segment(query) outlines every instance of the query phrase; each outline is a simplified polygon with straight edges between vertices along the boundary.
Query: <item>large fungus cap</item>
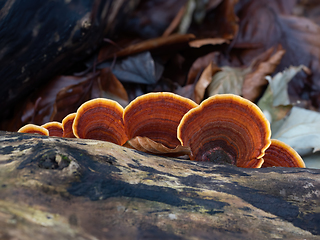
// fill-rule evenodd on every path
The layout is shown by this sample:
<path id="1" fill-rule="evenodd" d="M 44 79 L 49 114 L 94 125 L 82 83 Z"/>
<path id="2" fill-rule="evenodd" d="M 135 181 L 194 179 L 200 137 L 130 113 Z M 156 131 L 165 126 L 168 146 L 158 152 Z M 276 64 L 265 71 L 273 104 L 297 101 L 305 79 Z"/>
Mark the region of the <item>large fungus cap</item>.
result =
<path id="1" fill-rule="evenodd" d="M 72 128 L 73 122 L 76 116 L 76 113 L 72 113 L 68 115 L 62 120 L 63 133 L 63 137 L 68 138 L 75 138 L 75 135 L 73 134 L 73 130 Z"/>
<path id="2" fill-rule="evenodd" d="M 32 124 L 28 124 L 24 126 L 19 129 L 18 132 L 23 133 L 39 134 L 42 135 L 49 136 L 49 131 L 45 128 L 44 127 Z"/>
<path id="3" fill-rule="evenodd" d="M 124 123 L 128 138 L 131 139 L 138 136 L 143 137 L 147 137 L 155 141 L 160 143 L 169 148 L 174 148 L 181 144 L 177 137 L 177 128 L 182 117 L 191 109 L 199 105 L 191 100 L 172 93 L 164 92 L 159 92 L 157 93 L 151 93 L 138 97 L 127 106 L 124 111 Z"/>
<path id="4" fill-rule="evenodd" d="M 49 122 L 45 124 L 44 124 L 41 126 L 49 131 L 49 136 L 51 136 L 62 137 L 63 135 L 63 128 L 61 123 L 53 121 L 54 122 Z"/>
<path id="5" fill-rule="evenodd" d="M 122 106 L 118 103 L 114 101 L 102 98 L 98 98 L 88 101 L 83 104 L 78 108 L 76 116 L 73 123 L 73 132 L 76 137 L 79 138 L 93 139 L 107 141 L 120 145 L 123 145 L 127 140 L 124 127 L 122 118 L 123 114 L 123 110 Z"/>
<path id="6" fill-rule="evenodd" d="M 265 150 L 270 144 L 270 136 L 271 132 L 269 123 L 259 108 L 250 101 L 238 96 L 231 94 L 221 94 L 209 98 L 204 101 L 197 107 L 189 111 L 182 119 L 178 128 L 178 136 L 183 146 L 190 146 L 192 153 L 190 159 L 198 161 L 211 161 L 217 163 L 226 163 L 235 165 L 239 167 L 252 167 L 256 168 L 261 167 Z"/>
<path id="7" fill-rule="evenodd" d="M 271 144 L 267 150 L 266 149 L 265 154 L 263 158 L 264 162 L 262 166 L 263 168 L 276 166 L 277 167 L 298 167 L 302 168 L 306 167 L 304 162 L 300 156 L 293 148 L 281 141 L 275 139 L 271 139 Z"/>

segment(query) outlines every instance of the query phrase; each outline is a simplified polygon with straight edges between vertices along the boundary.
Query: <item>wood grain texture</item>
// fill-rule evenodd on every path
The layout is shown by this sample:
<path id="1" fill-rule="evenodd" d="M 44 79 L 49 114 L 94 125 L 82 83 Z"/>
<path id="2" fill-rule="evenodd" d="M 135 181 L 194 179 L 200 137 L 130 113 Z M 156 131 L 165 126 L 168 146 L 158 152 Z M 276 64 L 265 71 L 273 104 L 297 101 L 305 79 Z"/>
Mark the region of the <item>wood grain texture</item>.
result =
<path id="1" fill-rule="evenodd" d="M 175 158 L 159 157 L 143 153 L 106 142 L 80 139 L 70 139 L 18 133 L 0 132 L 0 239 L 179 239 L 269 239 L 276 238 L 299 239 L 319 239 L 320 231 L 320 170 L 289 168 L 245 169 L 232 166 L 213 165 L 207 162 L 197 162 Z"/>

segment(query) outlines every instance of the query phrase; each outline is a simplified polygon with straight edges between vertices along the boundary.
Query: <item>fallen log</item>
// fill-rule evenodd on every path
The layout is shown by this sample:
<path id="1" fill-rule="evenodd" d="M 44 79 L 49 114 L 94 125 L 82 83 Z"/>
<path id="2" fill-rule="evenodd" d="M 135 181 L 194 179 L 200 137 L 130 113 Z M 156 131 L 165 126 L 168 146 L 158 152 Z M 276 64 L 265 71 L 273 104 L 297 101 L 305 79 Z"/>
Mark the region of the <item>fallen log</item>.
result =
<path id="1" fill-rule="evenodd" d="M 127 1 L 121 0 L 82 0 L 78 1 L 64 0 L 49 1 L 37 0 L 23 1 L 25 0 L 5 0 L 0 2 L 0 109 L 1 113 L 0 120 L 2 120 L 10 114 L 11 108 L 28 95 L 31 91 L 72 67 L 75 63 L 91 55 L 99 46 L 105 37 L 110 37 L 114 36 L 127 15 L 132 12 L 138 1 L 134 0 Z"/>
<path id="2" fill-rule="evenodd" d="M 58 138 L 16 133 L 0 132 L 0 239 L 188 239 L 269 239 L 276 238 L 299 239 L 319 239 L 320 231 L 320 170 L 312 169 L 284 168 L 247 169 L 232 166 L 217 165 L 174 158 L 154 156 L 106 142 L 90 140 Z"/>

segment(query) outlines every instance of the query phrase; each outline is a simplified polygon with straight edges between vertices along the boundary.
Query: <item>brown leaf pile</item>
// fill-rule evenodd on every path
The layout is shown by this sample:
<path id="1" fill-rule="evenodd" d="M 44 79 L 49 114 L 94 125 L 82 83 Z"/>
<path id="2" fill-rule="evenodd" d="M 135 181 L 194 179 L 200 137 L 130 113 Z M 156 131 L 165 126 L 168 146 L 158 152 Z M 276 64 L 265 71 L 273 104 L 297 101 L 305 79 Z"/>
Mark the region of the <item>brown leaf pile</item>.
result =
<path id="1" fill-rule="evenodd" d="M 298 73 L 290 83 L 288 90 L 292 105 L 298 101 L 304 103 L 307 108 L 320 109 L 320 40 L 320 18 L 312 12 L 320 8 L 320 4 L 315 1 L 280 0 L 225 0 L 194 1 L 176 0 L 160 1 L 142 0 L 136 9 L 119 28 L 119 35 L 111 39 L 106 38 L 100 49 L 91 59 L 81 63 L 72 70 L 62 76 L 53 76 L 49 84 L 39 87 L 26 99 L 14 109 L 11 119 L 1 122 L 1 129 L 15 131 L 27 123 L 41 125 L 49 121 L 61 121 L 66 115 L 75 111 L 84 102 L 95 97 L 103 97 L 115 100 L 124 106 L 137 96 L 154 91 L 170 91 L 192 99 L 199 103 L 208 96 L 220 93 L 232 93 L 240 95 L 257 103 L 269 83 L 265 78 L 291 66 L 305 65 L 310 69 L 312 74 Z"/>

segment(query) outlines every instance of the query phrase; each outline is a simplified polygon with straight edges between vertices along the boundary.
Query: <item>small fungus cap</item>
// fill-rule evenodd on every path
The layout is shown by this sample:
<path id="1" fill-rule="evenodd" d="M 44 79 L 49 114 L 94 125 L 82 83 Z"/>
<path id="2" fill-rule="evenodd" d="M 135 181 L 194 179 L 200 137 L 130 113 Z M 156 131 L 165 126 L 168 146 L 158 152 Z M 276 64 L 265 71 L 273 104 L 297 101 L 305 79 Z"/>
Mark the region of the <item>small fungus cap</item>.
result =
<path id="1" fill-rule="evenodd" d="M 167 92 L 159 92 L 157 93 L 149 93 L 136 98 L 125 109 L 123 118 L 128 140 L 138 136 L 143 137 L 147 137 L 156 142 L 160 143 L 169 148 L 174 148 L 181 144 L 177 137 L 177 128 L 183 116 L 191 109 L 199 105 L 191 100 L 175 94 Z"/>
<path id="2" fill-rule="evenodd" d="M 305 168 L 305 164 L 303 160 L 297 152 L 291 147 L 283 142 L 276 139 L 271 139 L 271 144 L 267 150 L 266 149 L 264 157 L 264 162 L 262 166 L 263 168 L 276 166 L 277 167 L 294 167 Z"/>
<path id="3" fill-rule="evenodd" d="M 108 141 L 119 145 L 123 145 L 127 140 L 127 136 L 126 136 L 122 118 L 123 114 L 123 110 L 122 106 L 118 103 L 112 100 L 101 98 L 97 98 L 88 101 L 82 104 L 78 109 L 72 126 L 74 135 L 78 138 L 94 139 L 99 140 Z"/>
<path id="4" fill-rule="evenodd" d="M 24 126 L 19 129 L 18 132 L 23 133 L 39 134 L 42 135 L 49 136 L 49 131 L 45 128 L 44 127 L 32 124 L 28 124 Z"/>
<path id="5" fill-rule="evenodd" d="M 41 126 L 49 131 L 49 136 L 51 136 L 62 137 L 63 135 L 63 128 L 61 123 L 60 122 L 52 121 L 54 122 L 49 122 L 45 124 L 44 124 Z"/>
<path id="6" fill-rule="evenodd" d="M 63 135 L 63 137 L 68 138 L 75 138 L 75 135 L 73 134 L 73 130 L 72 128 L 73 122 L 76 116 L 76 113 L 70 113 L 72 114 L 68 114 L 62 121 Z"/>
<path id="7" fill-rule="evenodd" d="M 231 94 L 223 94 L 213 96 L 205 100 L 197 107 L 190 110 L 182 119 L 178 127 L 177 135 L 183 146 L 190 146 L 192 153 L 190 159 L 198 161 L 211 161 L 217 163 L 226 163 L 235 165 L 239 167 L 261 167 L 263 161 L 262 157 L 271 143 L 270 138 L 271 132 L 269 123 L 259 108 L 253 103 L 239 96 Z"/>

